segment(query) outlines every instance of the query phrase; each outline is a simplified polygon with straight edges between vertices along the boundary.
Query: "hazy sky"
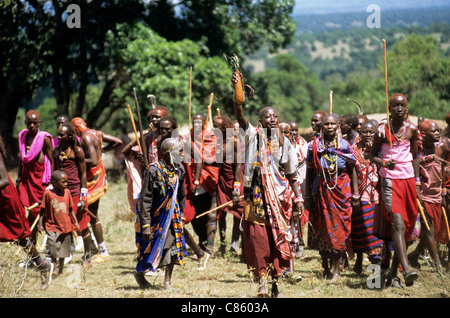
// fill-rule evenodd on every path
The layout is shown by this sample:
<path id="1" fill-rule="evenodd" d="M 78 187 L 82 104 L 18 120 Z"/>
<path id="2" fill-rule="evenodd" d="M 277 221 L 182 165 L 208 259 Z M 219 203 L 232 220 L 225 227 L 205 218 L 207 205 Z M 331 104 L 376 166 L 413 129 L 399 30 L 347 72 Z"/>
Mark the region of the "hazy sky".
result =
<path id="1" fill-rule="evenodd" d="M 434 6 L 450 6 L 450 0 L 296 0 L 296 5 L 294 9 L 294 14 L 324 13 L 352 11 L 366 11 L 367 6 L 371 4 L 377 4 L 381 9 L 406 8 L 416 8 Z"/>

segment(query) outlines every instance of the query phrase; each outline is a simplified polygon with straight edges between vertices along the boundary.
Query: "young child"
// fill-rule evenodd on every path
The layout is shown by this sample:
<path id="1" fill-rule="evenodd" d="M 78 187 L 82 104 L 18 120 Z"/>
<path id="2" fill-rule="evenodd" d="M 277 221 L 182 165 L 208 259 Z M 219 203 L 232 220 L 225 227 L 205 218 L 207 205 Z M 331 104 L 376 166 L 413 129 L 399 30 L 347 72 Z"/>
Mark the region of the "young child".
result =
<path id="1" fill-rule="evenodd" d="M 56 264 L 56 259 L 59 259 L 58 264 L 53 273 L 54 277 L 62 274 L 64 265 L 64 259 L 70 256 L 71 236 L 72 230 L 80 228 L 73 210 L 73 205 L 72 196 L 67 188 L 68 178 L 66 173 L 59 170 L 52 171 L 51 179 L 52 189 L 45 190 L 42 201 L 40 213 L 39 226 L 39 231 L 43 232 L 44 226 L 48 237 L 47 242 L 52 263 Z"/>

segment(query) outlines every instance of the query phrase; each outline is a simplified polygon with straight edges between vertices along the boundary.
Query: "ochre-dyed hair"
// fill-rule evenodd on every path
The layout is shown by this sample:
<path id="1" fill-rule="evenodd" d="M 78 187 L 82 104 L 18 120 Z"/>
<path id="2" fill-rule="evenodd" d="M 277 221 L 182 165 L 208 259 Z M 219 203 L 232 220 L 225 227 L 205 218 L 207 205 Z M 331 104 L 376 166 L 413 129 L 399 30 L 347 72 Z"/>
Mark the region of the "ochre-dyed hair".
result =
<path id="1" fill-rule="evenodd" d="M 87 126 L 85 121 L 80 117 L 76 117 L 72 119 L 71 122 L 75 128 L 78 134 L 81 135 L 85 131 L 87 130 Z"/>
<path id="2" fill-rule="evenodd" d="M 419 130 L 422 131 L 426 131 L 430 129 L 432 124 L 434 123 L 437 124 L 434 121 L 430 120 L 424 120 L 424 122 L 423 120 L 419 126 Z"/>
<path id="3" fill-rule="evenodd" d="M 151 109 L 147 114 L 147 118 L 150 118 L 153 112 L 158 110 L 161 111 L 161 118 L 162 118 L 169 115 L 169 111 L 168 111 L 167 107 L 161 105 L 156 107 L 154 108 L 156 109 Z"/>
<path id="4" fill-rule="evenodd" d="M 395 93 L 397 94 L 394 94 L 390 97 L 389 102 L 389 106 L 391 106 L 393 102 L 396 98 L 401 97 L 406 101 L 406 104 L 408 104 L 408 100 L 407 100 L 406 96 L 400 93 Z"/>
<path id="5" fill-rule="evenodd" d="M 34 110 L 30 110 L 26 113 L 26 117 L 30 117 L 34 115 L 39 119 L 40 119 L 40 115 L 38 111 Z"/>
<path id="6" fill-rule="evenodd" d="M 314 111 L 313 115 L 318 114 L 322 116 L 322 118 L 326 116 L 328 113 L 327 111 L 323 110 L 318 110 Z"/>

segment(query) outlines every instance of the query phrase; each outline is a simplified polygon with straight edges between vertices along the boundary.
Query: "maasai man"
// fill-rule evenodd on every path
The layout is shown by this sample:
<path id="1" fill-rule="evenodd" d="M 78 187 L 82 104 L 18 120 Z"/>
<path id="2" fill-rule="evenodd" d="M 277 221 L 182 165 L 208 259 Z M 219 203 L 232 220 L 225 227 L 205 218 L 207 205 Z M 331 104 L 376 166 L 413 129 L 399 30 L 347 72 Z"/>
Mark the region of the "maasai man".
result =
<path id="1" fill-rule="evenodd" d="M 213 208 L 217 205 L 216 196 L 219 168 L 217 163 L 216 146 L 217 140 L 215 134 L 207 128 L 206 122 L 206 118 L 202 113 L 198 113 L 193 116 L 193 127 L 190 132 L 190 137 L 183 138 L 191 145 L 185 145 L 186 149 L 190 147 L 191 155 L 190 160 L 184 161 L 187 178 L 190 182 L 187 191 L 187 197 L 191 202 L 195 210 L 195 216 L 199 215 Z M 199 239 L 198 245 L 207 252 L 199 267 L 204 267 L 209 257 L 213 255 L 214 242 L 217 226 L 217 212 L 214 211 L 199 218 L 194 217 L 191 222 L 193 228 Z"/>
<path id="2" fill-rule="evenodd" d="M 322 258 L 322 266 L 324 270 L 324 277 L 335 281 L 339 279 L 341 263 L 346 252 L 350 237 L 352 205 L 359 200 L 359 192 L 356 173 L 354 165 L 355 160 L 350 150 L 350 146 L 346 140 L 339 137 L 338 132 L 338 121 L 334 113 L 324 116 L 322 134 L 317 138 L 313 139 L 308 147 L 305 202 L 307 209 L 314 212 L 310 213 L 311 225 L 311 234 L 308 230 L 309 245 L 311 248 L 318 249 Z M 318 182 L 316 200 L 312 201 L 311 186 L 315 174 Z M 353 184 L 353 192 L 350 185 Z M 331 268 L 328 266 L 331 260 Z M 311 204 L 315 204 L 314 209 Z"/>
<path id="3" fill-rule="evenodd" d="M 311 118 L 311 127 L 313 131 L 311 138 L 312 139 L 319 136 L 322 128 L 323 120 L 324 116 L 328 114 L 326 111 L 322 110 L 318 110 L 314 112 Z"/>
<path id="4" fill-rule="evenodd" d="M 360 135 L 361 131 L 361 128 L 364 123 L 370 120 L 369 119 L 366 115 L 357 115 L 358 121 L 358 125 L 356 130 Z"/>
<path id="5" fill-rule="evenodd" d="M 233 214 L 233 223 L 230 252 L 237 253 L 239 240 L 241 236 L 241 232 L 239 226 L 243 211 L 243 200 L 238 199 L 243 192 L 243 154 L 245 150 L 240 140 L 238 132 L 228 116 L 217 116 L 213 118 L 213 126 L 222 134 L 222 147 L 217 147 L 217 152 L 222 156 L 223 161 L 219 163 L 219 173 L 217 191 L 217 205 L 222 205 L 229 201 L 233 201 L 232 206 L 227 206 L 218 211 L 218 223 L 220 242 L 219 252 L 224 256 L 226 249 L 226 221 L 227 213 Z"/>
<path id="6" fill-rule="evenodd" d="M 158 143 L 161 144 L 160 120 L 164 117 L 169 116 L 169 110 L 164 106 L 157 106 L 156 108 L 149 111 L 147 115 L 148 129 L 147 133 L 144 136 L 144 142 L 148 164 L 149 164 L 160 159 L 160 154 L 158 154 Z M 137 140 L 133 140 L 122 149 L 122 154 L 130 158 L 136 156 L 142 165 L 140 174 L 142 175 L 147 168 L 145 165 L 144 154 L 141 153 L 137 147 Z"/>
<path id="7" fill-rule="evenodd" d="M 146 288 L 150 286 L 144 275 L 149 271 L 153 271 L 165 265 L 165 273 L 164 284 L 165 288 L 170 288 L 172 272 L 175 264 L 181 265 L 186 254 L 182 220 L 185 196 L 184 180 L 185 174 L 181 162 L 183 146 L 179 139 L 169 138 L 162 142 L 160 150 L 162 159 L 150 165 L 144 176 L 144 181 L 138 204 L 137 214 L 142 236 L 136 238 L 136 243 L 138 247 L 138 260 L 135 272 L 135 279 L 141 288 Z"/>
<path id="8" fill-rule="evenodd" d="M 30 234 L 30 228 L 25 213 L 25 208 L 20 199 L 17 190 L 8 173 L 4 161 L 7 156 L 2 137 L 0 135 L 0 242 L 14 242 L 22 247 L 40 271 L 41 277 L 41 289 L 46 289 L 51 282 L 51 278 L 54 266 L 51 262 L 47 262 L 42 259 L 35 245 L 29 240 Z"/>
<path id="9" fill-rule="evenodd" d="M 429 229 L 422 222 L 420 240 L 413 252 L 408 255 L 408 259 L 413 267 L 419 268 L 418 258 L 423 252 L 425 248 L 429 251 L 434 267 L 438 274 L 443 275 L 442 268 L 435 241 L 440 241 L 446 244 L 449 238 L 438 237 L 442 230 L 446 230 L 445 220 L 442 220 L 442 203 L 445 198 L 443 194 L 445 165 L 449 163 L 442 159 L 444 152 L 444 144 L 440 137 L 439 127 L 434 121 L 428 120 L 423 120 L 419 127 L 422 139 L 422 152 L 420 158 L 420 172 L 422 185 L 421 190 L 421 195 L 423 203 L 423 209 L 426 216 Z"/>
<path id="10" fill-rule="evenodd" d="M 107 261 L 109 257 L 103 235 L 103 229 L 99 217 L 98 210 L 101 197 L 105 195 L 107 190 L 106 175 L 106 171 L 103 165 L 102 158 L 102 153 L 113 150 L 122 144 L 122 140 L 98 130 L 89 129 L 82 118 L 76 117 L 71 121 L 77 131 L 77 135 L 81 138 L 81 145 L 85 155 L 86 165 L 87 187 L 88 191 L 87 198 L 87 203 L 92 214 L 90 223 L 92 227 L 96 241 L 98 245 L 98 254 L 93 257 L 93 262 L 102 262 Z M 105 141 L 108 145 L 103 147 Z"/>
<path id="11" fill-rule="evenodd" d="M 280 131 L 278 126 L 279 118 L 274 108 L 270 107 L 264 107 L 260 110 L 258 124 L 262 126 L 257 128 L 250 124 L 244 115 L 242 105 L 235 102 L 234 107 L 236 119 L 245 133 L 244 139 L 246 148 L 244 174 L 244 188 L 245 202 L 243 220 L 242 224 L 245 258 L 248 269 L 251 269 L 255 278 L 259 279 L 258 296 L 267 298 L 268 294 L 266 283 L 269 274 L 273 279 L 271 291 L 272 297 L 280 297 L 277 281 L 284 269 L 289 269 L 291 260 L 295 257 L 295 246 L 291 245 L 296 222 L 303 213 L 304 209 L 298 185 L 296 169 L 298 162 L 297 156 L 291 143 Z M 239 81 L 239 75 L 233 72 L 232 82 L 234 86 Z M 293 201 L 288 186 L 292 187 L 295 197 Z"/>
<path id="12" fill-rule="evenodd" d="M 91 233 L 88 227 L 90 221 L 90 217 L 87 210 L 87 193 L 88 195 L 85 155 L 83 149 L 79 145 L 77 138 L 78 137 L 74 127 L 69 121 L 59 126 L 57 135 L 58 141 L 58 145 L 53 152 L 53 170 L 59 170 L 65 172 L 68 178 L 67 188 L 71 193 L 73 205 L 73 210 L 76 216 L 79 226 L 79 233 L 82 237 L 84 248 L 84 260 L 82 265 L 85 269 L 91 266 Z"/>
<path id="13" fill-rule="evenodd" d="M 358 126 L 359 122 L 358 121 L 358 117 L 354 114 L 346 114 L 341 117 L 340 125 L 341 133 L 343 134 L 343 138 L 347 140 L 350 146 L 357 144 L 359 141 L 359 135 L 357 131 Z"/>
<path id="14" fill-rule="evenodd" d="M 306 159 L 308 148 L 308 144 L 306 140 L 299 134 L 298 125 L 295 121 L 287 121 L 290 128 L 290 140 L 296 150 L 298 161 L 297 171 L 297 175 L 301 196 L 305 191 L 306 165 Z M 303 255 L 304 244 L 303 235 L 303 228 L 308 221 L 308 212 L 306 209 L 304 214 L 298 222 L 297 229 L 299 237 L 298 239 L 297 256 L 300 257 Z"/>
<path id="15" fill-rule="evenodd" d="M 369 156 L 377 126 L 373 123 L 369 121 L 362 124 L 360 131 L 360 140 L 352 150 L 356 160 L 355 166 L 358 177 L 358 183 L 360 198 L 360 204 L 355 206 L 352 213 L 352 225 L 351 232 L 353 251 L 357 254 L 354 270 L 359 276 L 362 272 L 363 253 L 367 254 L 372 264 L 380 264 L 381 258 L 381 250 L 383 241 L 373 235 L 373 221 L 375 208 L 379 203 L 379 195 L 377 187 L 378 181 L 378 170 L 376 165 L 370 162 Z"/>
<path id="16" fill-rule="evenodd" d="M 30 206 L 41 201 L 45 189 L 50 182 L 52 166 L 52 153 L 53 149 L 52 142 L 52 137 L 50 133 L 38 129 L 41 122 L 39 112 L 31 110 L 26 113 L 25 123 L 28 129 L 22 130 L 19 134 L 20 163 L 18 172 L 17 187 L 22 203 L 26 206 Z M 39 213 L 39 208 L 33 208 L 28 215 L 28 220 L 31 225 Z M 36 226 L 31 234 L 32 241 L 35 241 L 37 228 Z"/>
<path id="17" fill-rule="evenodd" d="M 386 282 L 388 286 L 401 287 L 401 282 L 397 275 L 398 265 L 401 264 L 406 285 L 411 285 L 418 277 L 417 273 L 413 270 L 407 260 L 407 241 L 411 238 L 416 222 L 418 210 L 417 200 L 420 199 L 420 190 L 421 184 L 419 176 L 418 147 L 418 129 L 407 117 L 408 103 L 406 97 L 402 94 L 393 94 L 389 100 L 389 106 L 390 116 L 379 125 L 376 133 L 371 151 L 370 158 L 379 168 L 379 174 L 381 178 L 381 188 L 383 199 L 386 219 L 392 223 L 392 240 L 394 244 L 394 253 L 388 278 Z"/>
<path id="18" fill-rule="evenodd" d="M 442 191 L 445 192 L 444 197 L 445 197 L 445 201 L 444 205 L 446 214 L 448 220 L 450 217 L 450 167 L 447 166 L 445 169 L 445 190 L 443 187 Z M 443 137 L 444 149 L 444 159 L 448 162 L 450 162 L 450 112 L 448 112 L 446 116 L 446 120 L 447 126 Z M 450 262 L 447 262 L 447 271 L 450 271 Z M 450 240 L 447 244 L 448 252 L 450 252 Z M 447 237 L 449 237 L 450 233 L 447 233 Z"/>

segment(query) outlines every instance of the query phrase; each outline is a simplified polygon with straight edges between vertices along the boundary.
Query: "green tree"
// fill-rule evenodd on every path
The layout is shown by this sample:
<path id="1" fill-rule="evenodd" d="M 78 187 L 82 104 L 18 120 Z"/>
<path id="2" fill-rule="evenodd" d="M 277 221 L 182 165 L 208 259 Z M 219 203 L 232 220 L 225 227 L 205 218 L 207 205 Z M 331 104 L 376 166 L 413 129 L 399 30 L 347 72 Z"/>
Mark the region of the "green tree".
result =
<path id="1" fill-rule="evenodd" d="M 206 114 L 211 92 L 215 96 L 213 110 L 218 107 L 222 109 L 226 108 L 228 112 L 232 110 L 231 105 L 232 92 L 231 87 L 231 70 L 224 58 L 216 56 L 209 57 L 208 49 L 204 43 L 196 43 L 188 39 L 177 41 L 168 41 L 146 26 L 138 23 L 132 31 L 135 37 L 122 51 L 126 64 L 129 65 L 130 81 L 123 85 L 120 89 L 127 91 L 134 86 L 137 92 L 143 114 L 151 110 L 151 103 L 146 97 L 150 94 L 155 95 L 157 104 L 166 106 L 172 115 L 178 119 L 180 123 L 188 123 L 189 98 L 189 86 L 190 69 L 192 65 L 192 113 L 201 112 Z M 134 102 L 131 96 L 126 98 L 127 102 L 134 106 Z"/>
<path id="2" fill-rule="evenodd" d="M 323 108 L 323 104 L 327 95 L 324 91 L 323 87 L 317 76 L 310 71 L 299 61 L 289 54 L 281 54 L 276 57 L 276 68 L 267 70 L 257 74 L 253 78 L 255 82 L 254 87 L 261 101 L 260 106 L 264 106 L 268 105 L 275 108 L 281 120 L 296 120 L 300 127 L 309 127 L 313 111 L 319 109 Z"/>
<path id="3" fill-rule="evenodd" d="M 171 64 L 173 58 L 169 42 L 176 41 L 176 46 L 184 45 L 189 51 L 194 46 L 182 41 L 188 39 L 201 45 L 193 59 L 186 50 L 178 51 L 179 56 L 174 59 L 176 64 L 187 55 L 190 64 L 201 73 L 206 74 L 214 69 L 220 74 L 224 69 L 218 58 L 208 59 L 223 53 L 241 55 L 267 45 L 274 50 L 289 43 L 296 27 L 290 15 L 294 4 L 293 0 L 273 1 L 245 1 L 241 0 L 223 1 L 183 1 L 175 2 L 167 0 L 90 0 L 64 1 L 12 0 L 2 4 L 1 23 L 2 48 L 0 52 L 3 62 L 0 92 L 2 96 L 2 109 L 8 109 L 9 113 L 1 119 L 0 131 L 9 136 L 5 141 L 11 145 L 12 128 L 18 109 L 33 97 L 36 88 L 48 86 L 52 87 L 58 113 L 67 113 L 71 116 L 83 116 L 90 127 L 99 128 L 112 122 L 113 114 L 123 106 L 132 94 L 132 88 L 136 87 L 141 94 L 154 89 L 151 85 L 156 84 L 166 88 L 180 87 L 187 79 L 176 76 L 183 72 Z M 137 38 L 130 32 L 137 21 L 149 25 L 167 42 L 168 50 L 164 51 L 168 56 L 161 54 L 151 62 L 157 65 L 140 64 L 146 72 L 153 68 L 162 69 L 151 84 L 140 82 L 137 70 L 127 63 L 131 60 L 125 48 Z M 65 23 L 69 15 L 66 11 L 69 4 L 76 4 L 80 8 L 81 28 L 69 28 Z M 168 104 L 175 105 L 187 99 L 179 89 L 165 92 Z M 222 85 L 221 76 L 214 78 L 208 75 L 208 84 L 212 86 L 199 91 L 207 83 L 202 81 L 198 94 L 216 90 L 216 86 Z M 96 100 L 88 92 L 93 89 L 101 91 Z M 159 46 L 151 46 L 144 49 L 159 50 Z M 216 96 L 221 98 L 226 94 L 219 91 Z M 186 63 L 177 67 L 186 67 Z M 164 94 L 158 94 L 162 99 Z"/>
<path id="4" fill-rule="evenodd" d="M 450 80 L 448 75 L 450 71 L 450 58 L 444 56 L 438 47 L 436 39 L 430 35 L 426 37 L 412 34 L 404 40 L 395 44 L 392 50 L 387 54 L 389 89 L 389 94 L 398 93 L 402 93 L 408 98 L 409 106 L 409 110 L 411 114 L 428 118 L 438 118 L 443 119 L 450 108 Z M 384 67 L 384 64 L 378 67 Z"/>

